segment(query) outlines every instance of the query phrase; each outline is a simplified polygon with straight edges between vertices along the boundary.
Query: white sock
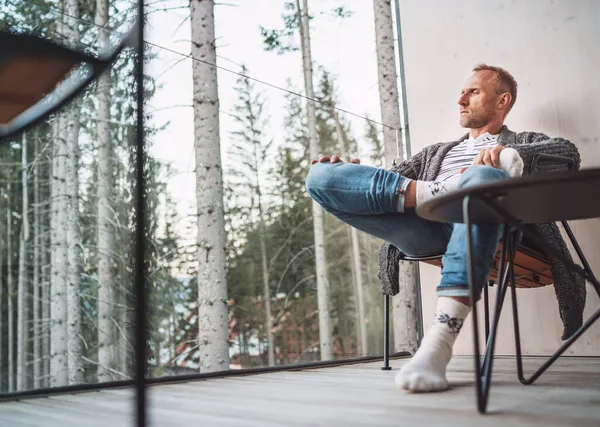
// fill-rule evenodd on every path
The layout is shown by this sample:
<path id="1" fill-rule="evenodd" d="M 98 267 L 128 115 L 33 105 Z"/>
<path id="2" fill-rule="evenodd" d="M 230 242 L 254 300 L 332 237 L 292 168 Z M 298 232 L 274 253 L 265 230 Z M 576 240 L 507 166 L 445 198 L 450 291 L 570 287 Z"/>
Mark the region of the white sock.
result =
<path id="1" fill-rule="evenodd" d="M 512 178 L 521 176 L 523 172 L 524 166 L 523 160 L 515 149 L 509 147 L 504 149 L 500 152 L 499 159 L 499 169 L 503 170 L 509 174 Z"/>
<path id="2" fill-rule="evenodd" d="M 457 190 L 459 182 L 462 175 L 460 174 L 456 174 L 443 181 L 416 181 L 416 207 L 433 198 L 452 191 Z"/>
<path id="3" fill-rule="evenodd" d="M 458 189 L 459 182 L 462 175 L 456 174 L 443 181 L 416 181 L 416 205 L 418 206 L 427 201 L 433 198 Z M 498 168 L 508 173 L 510 177 L 519 177 L 523 174 L 524 165 L 523 160 L 515 149 L 509 147 L 504 149 L 500 152 L 499 159 L 499 163 Z"/>
<path id="4" fill-rule="evenodd" d="M 452 356 L 452 348 L 465 319 L 470 311 L 470 307 L 448 297 L 438 297 L 436 313 L 433 324 L 423 339 L 420 347 L 410 361 L 404 365 L 395 377 L 396 387 L 413 392 L 421 392 L 440 391 L 448 388 L 448 383 L 446 377 L 446 367 Z"/>

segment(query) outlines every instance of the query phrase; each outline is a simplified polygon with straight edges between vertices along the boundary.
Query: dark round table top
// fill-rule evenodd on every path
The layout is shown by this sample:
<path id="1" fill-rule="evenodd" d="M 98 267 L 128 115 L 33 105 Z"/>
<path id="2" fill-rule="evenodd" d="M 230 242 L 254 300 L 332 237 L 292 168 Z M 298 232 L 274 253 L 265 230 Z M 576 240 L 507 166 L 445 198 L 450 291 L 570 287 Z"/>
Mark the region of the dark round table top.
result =
<path id="1" fill-rule="evenodd" d="M 521 223 L 535 223 L 582 219 L 600 217 L 600 167 L 573 172 L 537 174 L 462 189 L 437 197 L 417 207 L 416 212 L 419 216 L 432 221 L 448 223 L 463 223 L 463 201 L 466 195 L 471 195 L 471 222 L 479 224 L 491 224 L 510 223 L 504 217 L 496 212 L 481 200 L 481 196 L 488 198 Z"/>

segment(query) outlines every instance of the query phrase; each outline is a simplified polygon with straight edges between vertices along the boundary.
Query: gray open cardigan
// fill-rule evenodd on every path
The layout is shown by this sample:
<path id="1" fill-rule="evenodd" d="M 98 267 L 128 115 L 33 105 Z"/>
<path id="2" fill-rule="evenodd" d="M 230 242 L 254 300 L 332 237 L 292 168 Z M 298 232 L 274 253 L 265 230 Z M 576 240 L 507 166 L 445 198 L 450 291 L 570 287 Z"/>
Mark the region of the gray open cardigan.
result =
<path id="1" fill-rule="evenodd" d="M 579 276 L 569 271 L 561 261 L 553 257 L 549 257 L 560 316 L 564 326 L 562 340 L 567 339 L 581 326 L 586 294 L 585 281 Z M 580 168 L 580 155 L 574 144 L 562 138 L 551 138 L 541 133 L 527 132 L 516 133 L 503 126 L 498 137 L 498 143 L 506 147 L 516 148 L 522 158 L 525 166 L 524 174 L 528 174 L 533 156 L 539 153 L 553 154 L 570 157 L 575 160 L 575 170 Z M 429 145 L 411 158 L 392 167 L 392 171 L 412 179 L 431 181 L 436 179 L 445 156 L 452 148 L 467 138 L 468 134 L 456 141 Z M 382 283 L 382 294 L 387 295 L 396 295 L 399 290 L 398 276 L 397 272 L 400 255 L 399 250 L 389 243 L 383 243 L 379 253 L 379 272 L 378 276 Z M 533 226 L 543 236 L 546 243 L 570 259 L 570 254 L 557 226 L 555 223 L 544 223 Z M 567 166 L 543 161 L 537 170 L 547 172 L 564 171 Z"/>

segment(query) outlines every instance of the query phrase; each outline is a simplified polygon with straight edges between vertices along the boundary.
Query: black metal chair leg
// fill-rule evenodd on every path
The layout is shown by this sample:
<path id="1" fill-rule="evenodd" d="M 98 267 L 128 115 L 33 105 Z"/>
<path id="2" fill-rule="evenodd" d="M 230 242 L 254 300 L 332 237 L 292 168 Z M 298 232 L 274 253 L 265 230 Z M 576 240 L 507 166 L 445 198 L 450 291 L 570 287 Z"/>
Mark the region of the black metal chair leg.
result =
<path id="1" fill-rule="evenodd" d="M 485 336 L 486 344 L 487 344 L 489 336 L 489 291 L 490 281 L 486 282 L 486 283 L 484 287 L 484 306 L 485 328 Z"/>
<path id="2" fill-rule="evenodd" d="M 468 277 L 472 308 L 474 349 L 474 357 L 477 405 L 478 411 L 482 414 L 486 412 L 489 399 L 489 394 L 493 369 L 493 358 L 499 320 L 508 284 L 509 271 L 514 278 L 513 262 L 514 256 L 514 250 L 511 233 L 506 226 L 504 230 L 504 243 L 501 258 L 500 287 L 496 301 L 494 316 L 490 329 L 489 339 L 484 357 L 483 365 L 481 363 L 479 341 L 479 334 L 477 318 L 477 292 L 475 284 L 475 267 L 473 259 L 472 234 L 470 218 L 470 196 L 466 196 L 463 202 L 463 210 L 464 222 L 466 226 L 467 252 Z M 505 266 L 504 260 L 508 261 Z"/>
<path id="3" fill-rule="evenodd" d="M 505 243 L 503 246 L 503 251 L 501 257 L 502 260 L 501 269 L 499 273 L 500 278 L 494 314 L 490 328 L 490 334 L 486 338 L 486 349 L 482 366 L 482 371 L 485 377 L 488 370 L 491 374 L 491 366 L 494 353 L 498 325 L 508 287 L 509 269 L 512 268 L 512 257 L 510 257 L 511 251 L 510 252 L 511 239 L 508 232 L 506 232 L 503 239 Z M 504 262 L 507 257 L 507 252 L 509 255 L 506 266 Z"/>
<path id="4" fill-rule="evenodd" d="M 511 287 L 514 331 L 515 337 L 515 345 L 518 377 L 520 382 L 525 385 L 531 385 L 578 339 L 588 328 L 600 318 L 600 309 L 595 312 L 569 339 L 565 341 L 561 347 L 532 375 L 528 378 L 524 377 L 519 325 L 518 314 L 517 293 L 513 282 Z"/>
<path id="5" fill-rule="evenodd" d="M 480 358 L 480 354 L 478 334 L 479 334 L 477 318 L 477 307 L 476 303 L 477 299 L 476 290 L 474 285 L 475 273 L 473 259 L 472 236 L 470 217 L 470 206 L 471 196 L 466 196 L 463 201 L 463 210 L 464 222 L 466 226 L 468 278 L 471 299 L 472 313 L 473 336 L 474 342 L 474 364 L 476 384 L 476 388 L 477 408 L 480 413 L 485 413 L 487 405 L 487 390 L 489 390 L 488 383 L 482 385 Z"/>
<path id="6" fill-rule="evenodd" d="M 515 345 L 518 377 L 520 382 L 525 385 L 531 385 L 583 334 L 586 330 L 600 318 L 600 310 L 598 310 L 568 339 L 559 348 L 554 354 L 547 359 L 537 371 L 528 378 L 524 377 L 521 347 L 516 289 L 511 289 L 512 297 L 513 320 L 515 339 Z M 555 251 L 550 247 L 543 246 L 547 251 L 563 261 L 573 272 L 582 276 L 593 285 L 593 286 L 600 297 L 600 285 L 567 223 L 563 221 L 563 225 L 584 267 L 582 268 Z M 536 233 L 529 230 L 528 236 L 532 238 L 539 243 L 541 239 Z"/>
<path id="7" fill-rule="evenodd" d="M 383 361 L 383 365 L 382 370 L 391 370 L 389 363 L 389 341 L 390 336 L 389 325 L 389 319 L 390 315 L 389 314 L 390 296 L 385 294 L 384 299 L 384 338 Z"/>
<path id="8" fill-rule="evenodd" d="M 517 225 L 518 221 L 501 208 L 498 204 L 483 195 L 479 196 L 466 195 L 463 200 L 463 221 L 466 227 L 467 250 L 468 282 L 472 307 L 474 350 L 474 363 L 476 382 L 476 394 L 478 411 L 482 414 L 486 412 L 489 399 L 489 393 L 491 382 L 494 347 L 497 325 L 504 298 L 506 293 L 506 285 L 501 288 L 496 303 L 497 308 L 491 328 L 490 335 L 483 366 L 480 363 L 480 355 L 476 300 L 478 295 L 475 285 L 475 268 L 473 260 L 473 248 L 471 224 L 470 217 L 471 197 L 476 197 L 505 218 L 507 222 Z M 534 382 L 593 324 L 600 318 L 600 310 L 596 311 L 529 379 L 523 376 L 522 357 L 518 317 L 514 260 L 516 253 L 516 246 L 519 241 L 526 226 L 521 224 L 518 229 L 518 234 L 514 241 L 512 235 L 505 230 L 505 244 L 509 251 L 509 256 L 502 282 L 506 284 L 506 276 L 510 274 L 513 314 L 517 361 L 517 368 L 519 379 L 523 384 L 528 385 Z M 548 256 L 553 256 L 560 260 L 574 272 L 592 284 L 600 297 L 600 282 L 597 280 L 566 222 L 565 228 L 584 266 L 580 267 L 557 250 L 544 244 L 543 238 L 534 229 L 528 234 L 538 246 L 543 247 Z"/>

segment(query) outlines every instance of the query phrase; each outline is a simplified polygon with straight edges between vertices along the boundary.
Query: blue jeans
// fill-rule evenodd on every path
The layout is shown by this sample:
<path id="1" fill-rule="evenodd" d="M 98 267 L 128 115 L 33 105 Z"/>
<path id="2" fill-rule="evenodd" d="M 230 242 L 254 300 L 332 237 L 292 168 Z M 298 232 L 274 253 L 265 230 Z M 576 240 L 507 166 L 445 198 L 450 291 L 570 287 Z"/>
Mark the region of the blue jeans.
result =
<path id="1" fill-rule="evenodd" d="M 396 211 L 396 200 L 401 176 L 390 171 L 369 166 L 346 163 L 317 163 L 311 167 L 306 180 L 306 188 L 309 195 L 327 211 L 342 221 L 362 231 L 387 241 L 395 246 L 405 255 L 418 256 L 445 254 L 443 258 L 442 279 L 436 291 L 439 296 L 469 297 L 468 283 L 466 237 L 466 226 L 462 224 L 447 224 L 429 221 L 417 216 L 412 208 L 401 213 Z M 481 288 L 487 280 L 501 234 L 501 226 L 472 226 L 476 284 Z M 473 166 L 464 171 L 458 187 L 463 188 L 508 178 L 508 174 L 501 170 L 486 166 Z"/>

